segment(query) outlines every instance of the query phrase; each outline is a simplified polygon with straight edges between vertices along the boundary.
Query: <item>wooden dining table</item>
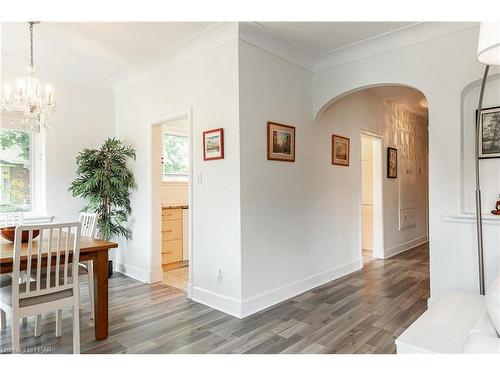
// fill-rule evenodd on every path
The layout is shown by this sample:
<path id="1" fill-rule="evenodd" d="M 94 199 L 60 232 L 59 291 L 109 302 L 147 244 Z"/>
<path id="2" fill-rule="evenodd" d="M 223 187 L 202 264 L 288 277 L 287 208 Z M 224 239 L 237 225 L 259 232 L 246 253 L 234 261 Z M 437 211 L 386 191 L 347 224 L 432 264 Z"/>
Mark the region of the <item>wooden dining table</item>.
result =
<path id="1" fill-rule="evenodd" d="M 98 341 L 108 338 L 108 249 L 117 248 L 118 244 L 111 242 L 82 236 L 80 239 L 80 254 L 79 261 L 93 261 L 94 275 L 94 293 L 95 301 L 94 305 L 95 311 L 95 337 Z M 14 244 L 4 238 L 0 238 L 0 274 L 4 274 L 11 273 L 13 268 L 13 258 Z M 27 255 L 28 244 L 23 242 L 21 254 L 21 270 L 26 270 L 27 266 L 26 261 L 26 256 L 23 257 L 24 251 Z M 47 263 L 47 253 L 43 253 L 42 265 Z M 72 263 L 72 251 L 69 251 L 68 261 Z"/>

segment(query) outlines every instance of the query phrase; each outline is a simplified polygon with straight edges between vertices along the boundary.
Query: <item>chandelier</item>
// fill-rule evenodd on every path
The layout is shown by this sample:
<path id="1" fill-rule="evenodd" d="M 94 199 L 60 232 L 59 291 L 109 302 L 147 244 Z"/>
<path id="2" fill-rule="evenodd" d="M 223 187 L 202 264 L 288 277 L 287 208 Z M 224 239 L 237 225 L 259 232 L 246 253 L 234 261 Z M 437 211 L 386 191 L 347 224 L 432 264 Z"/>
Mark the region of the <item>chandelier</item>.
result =
<path id="1" fill-rule="evenodd" d="M 29 22 L 30 50 L 30 58 L 29 65 L 26 70 L 27 74 L 18 80 L 14 88 L 8 82 L 4 86 L 3 95 L 1 101 L 1 108 L 2 114 L 5 114 L 10 121 L 20 120 L 25 127 L 31 130 L 38 129 L 42 126 L 48 129 L 48 120 L 50 116 L 56 114 L 57 110 L 52 86 L 47 85 L 42 94 L 42 86 L 40 81 L 37 77 L 34 67 L 34 58 L 33 29 L 34 25 L 40 22 Z"/>

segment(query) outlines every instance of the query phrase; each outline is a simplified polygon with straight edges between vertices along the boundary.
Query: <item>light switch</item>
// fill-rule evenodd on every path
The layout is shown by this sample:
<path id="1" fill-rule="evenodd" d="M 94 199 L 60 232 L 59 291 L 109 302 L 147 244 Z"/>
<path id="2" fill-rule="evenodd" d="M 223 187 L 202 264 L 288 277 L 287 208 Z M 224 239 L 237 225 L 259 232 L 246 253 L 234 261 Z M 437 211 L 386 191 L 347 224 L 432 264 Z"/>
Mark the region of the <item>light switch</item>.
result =
<path id="1" fill-rule="evenodd" d="M 196 177 L 196 183 L 198 184 L 202 184 L 202 179 L 203 181 L 202 174 L 203 173 L 198 173 Z"/>

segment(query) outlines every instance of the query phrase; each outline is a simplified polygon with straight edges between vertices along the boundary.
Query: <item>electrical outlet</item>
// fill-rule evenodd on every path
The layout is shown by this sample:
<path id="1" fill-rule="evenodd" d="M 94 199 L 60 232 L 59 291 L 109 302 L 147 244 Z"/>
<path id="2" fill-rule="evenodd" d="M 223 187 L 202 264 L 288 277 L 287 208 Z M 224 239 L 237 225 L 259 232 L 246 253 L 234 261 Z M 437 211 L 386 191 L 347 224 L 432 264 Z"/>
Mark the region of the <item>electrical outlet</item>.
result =
<path id="1" fill-rule="evenodd" d="M 217 283 L 220 284 L 221 284 L 223 279 L 222 274 L 222 270 L 220 269 L 218 269 L 217 278 Z"/>

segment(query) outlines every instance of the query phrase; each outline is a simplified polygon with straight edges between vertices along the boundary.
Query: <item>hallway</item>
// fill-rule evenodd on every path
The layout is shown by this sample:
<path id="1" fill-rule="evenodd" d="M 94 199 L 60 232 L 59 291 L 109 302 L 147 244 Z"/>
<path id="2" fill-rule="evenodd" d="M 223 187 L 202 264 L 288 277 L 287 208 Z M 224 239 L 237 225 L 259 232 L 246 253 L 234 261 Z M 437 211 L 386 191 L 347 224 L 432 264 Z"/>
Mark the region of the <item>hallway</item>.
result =
<path id="1" fill-rule="evenodd" d="M 158 284 L 147 285 L 116 273 L 110 281 L 110 334 L 108 339 L 100 342 L 94 341 L 93 323 L 90 319 L 87 290 L 82 290 L 83 309 L 81 313 L 81 353 L 391 353 L 395 352 L 394 339 L 426 310 L 429 293 L 429 256 L 428 243 L 386 260 L 374 260 L 366 264 L 364 269 L 326 284 L 244 319 L 238 319 L 198 303 L 187 300 L 184 293 Z M 65 311 L 62 338 L 54 337 L 55 328 L 54 313 L 44 316 L 43 335 L 38 338 L 33 337 L 33 318 L 21 331 L 21 346 L 30 350 L 36 347 L 40 352 L 59 353 L 72 353 L 71 314 Z M 10 326 L 0 332 L 0 353 L 8 351 L 10 346 Z"/>

